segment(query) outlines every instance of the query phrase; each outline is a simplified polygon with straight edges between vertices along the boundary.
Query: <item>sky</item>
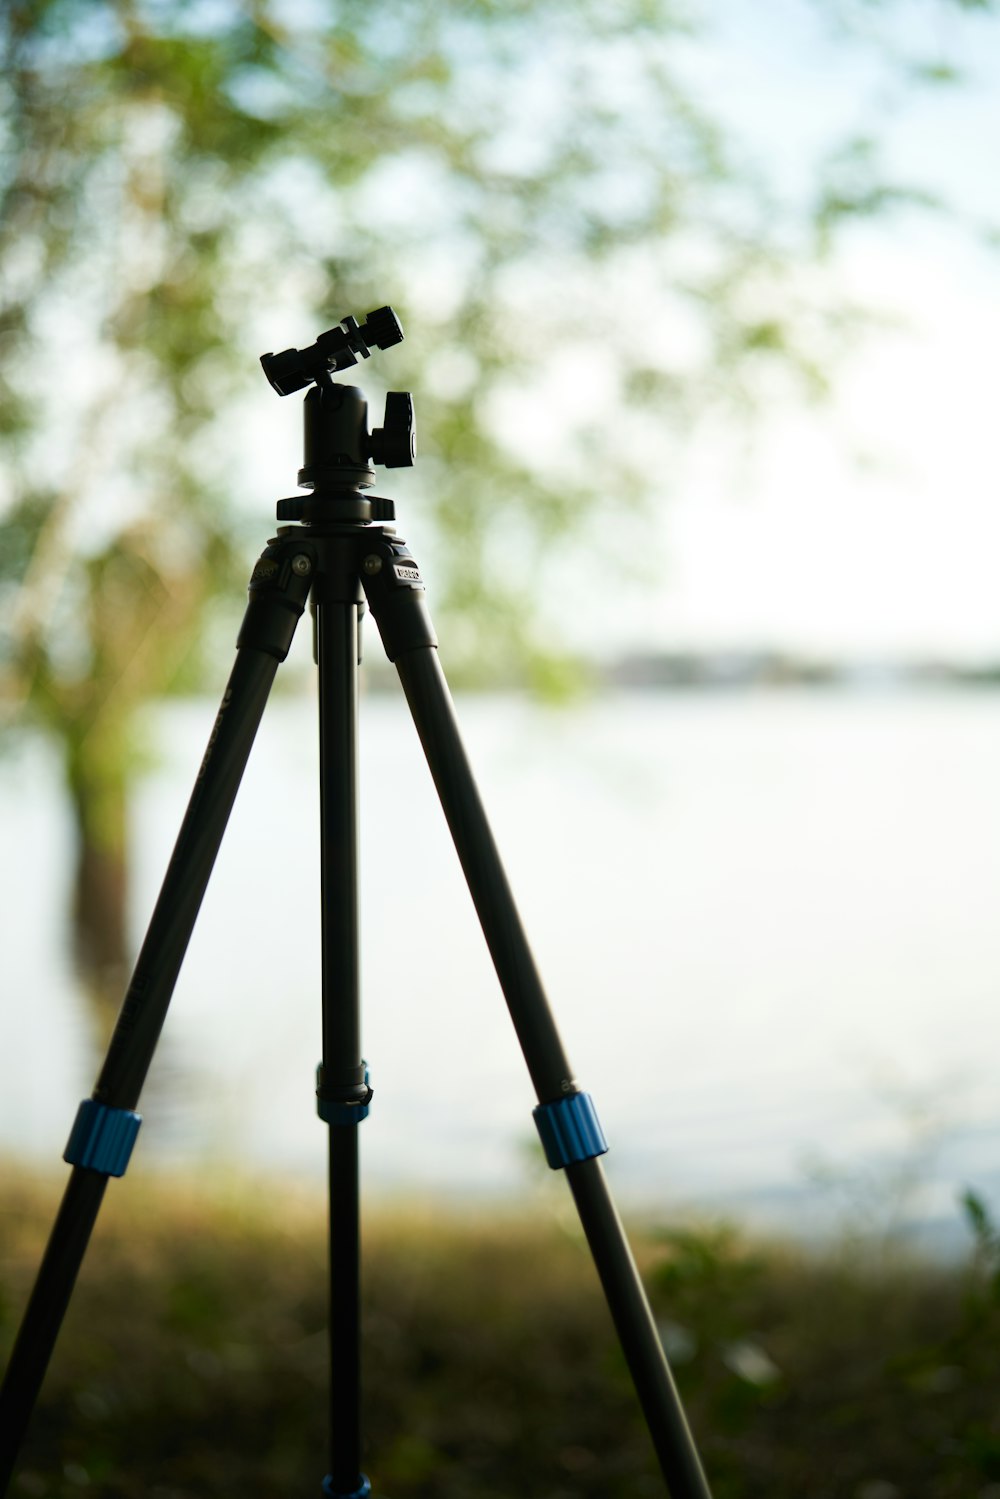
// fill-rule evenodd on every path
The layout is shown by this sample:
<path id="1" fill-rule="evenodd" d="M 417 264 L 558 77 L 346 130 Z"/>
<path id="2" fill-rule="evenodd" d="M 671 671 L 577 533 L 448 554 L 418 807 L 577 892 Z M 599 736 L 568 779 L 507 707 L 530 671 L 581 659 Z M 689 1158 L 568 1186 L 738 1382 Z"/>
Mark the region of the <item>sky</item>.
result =
<path id="1" fill-rule="evenodd" d="M 851 231 L 834 261 L 833 274 L 846 291 L 886 314 L 897 326 L 866 336 L 838 371 L 831 400 L 817 408 L 786 404 L 765 411 L 749 453 L 712 431 L 694 445 L 662 516 L 663 581 L 654 590 L 623 590 L 608 637 L 621 644 L 738 648 L 775 647 L 825 655 L 1000 658 L 1000 497 L 997 419 L 997 352 L 1000 347 L 1000 251 L 987 249 L 967 224 L 1000 222 L 996 145 L 1000 140 L 1000 34 L 994 20 L 943 17 L 944 5 L 906 5 L 906 46 L 921 42 L 965 71 L 964 83 L 888 98 L 880 68 L 834 42 L 819 8 L 778 1 L 765 7 L 721 7 L 714 46 L 693 49 L 689 68 L 702 97 L 727 118 L 750 156 L 763 161 L 784 192 L 795 197 L 825 142 L 878 123 L 886 165 L 900 177 L 946 194 L 959 212 L 953 222 L 909 211 Z"/>

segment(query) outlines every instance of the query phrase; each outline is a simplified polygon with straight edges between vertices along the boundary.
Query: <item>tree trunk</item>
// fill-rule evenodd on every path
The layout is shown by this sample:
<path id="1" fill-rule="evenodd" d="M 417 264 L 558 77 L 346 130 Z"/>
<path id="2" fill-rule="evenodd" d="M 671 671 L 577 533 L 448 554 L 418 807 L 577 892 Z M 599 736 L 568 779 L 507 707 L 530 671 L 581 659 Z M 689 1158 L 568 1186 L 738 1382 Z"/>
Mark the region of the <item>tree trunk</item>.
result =
<path id="1" fill-rule="evenodd" d="M 68 745 L 67 781 L 72 803 L 76 841 L 72 909 L 72 948 L 78 974 L 90 997 L 104 1009 L 120 1002 L 127 975 L 127 906 L 128 884 L 127 810 L 128 779 L 125 769 L 120 732 L 93 731 Z"/>

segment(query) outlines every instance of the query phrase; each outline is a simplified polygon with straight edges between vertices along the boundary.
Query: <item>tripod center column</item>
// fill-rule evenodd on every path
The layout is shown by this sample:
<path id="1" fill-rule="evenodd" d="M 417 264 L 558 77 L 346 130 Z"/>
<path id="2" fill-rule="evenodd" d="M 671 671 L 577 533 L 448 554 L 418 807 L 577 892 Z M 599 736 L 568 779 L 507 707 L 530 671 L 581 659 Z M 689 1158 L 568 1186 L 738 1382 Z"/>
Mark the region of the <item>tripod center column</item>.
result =
<path id="1" fill-rule="evenodd" d="M 333 554 L 314 588 L 317 664 L 319 673 L 323 1057 L 318 1072 L 318 1110 L 329 1128 L 330 1274 L 330 1470 L 323 1491 L 340 1496 L 369 1492 L 361 1467 L 360 1188 L 357 1124 L 365 1117 L 371 1093 L 361 1053 L 358 870 L 358 674 L 361 595 L 356 578 L 349 580 L 337 542 L 331 539 L 324 548 Z"/>

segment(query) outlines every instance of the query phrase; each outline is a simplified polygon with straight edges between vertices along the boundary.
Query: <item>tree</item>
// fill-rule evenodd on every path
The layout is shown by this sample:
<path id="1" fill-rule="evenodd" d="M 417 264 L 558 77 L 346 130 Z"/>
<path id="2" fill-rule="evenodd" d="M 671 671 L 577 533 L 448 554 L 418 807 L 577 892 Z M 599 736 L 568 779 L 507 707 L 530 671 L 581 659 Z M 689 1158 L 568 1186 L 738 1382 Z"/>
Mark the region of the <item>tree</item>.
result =
<path id="1" fill-rule="evenodd" d="M 678 0 L 480 1 L 346 0 L 326 13 L 271 0 L 9 0 L 0 19 L 0 267 L 0 434 L 7 470 L 0 577 L 2 699 L 9 723 L 40 727 L 60 744 L 78 839 L 74 928 L 82 969 L 93 989 L 117 993 L 125 954 L 126 806 L 140 704 L 199 681 L 199 651 L 218 592 L 237 587 L 254 545 L 228 492 L 238 467 L 231 414 L 259 379 L 258 352 L 307 341 L 337 317 L 392 301 L 409 336 L 377 379 L 418 389 L 422 453 L 413 502 L 433 555 L 436 613 L 448 619 L 450 659 L 461 667 L 482 644 L 531 657 L 529 598 L 548 543 L 581 534 L 606 501 L 644 493 L 630 444 L 644 411 L 643 447 L 688 424 L 710 400 L 743 398 L 766 370 L 792 371 L 813 389 L 854 314 L 790 273 L 847 217 L 882 206 L 890 195 L 869 152 L 846 153 L 792 237 L 766 191 L 686 94 L 678 61 L 693 33 Z M 571 363 L 575 398 L 555 415 L 530 396 Z"/>

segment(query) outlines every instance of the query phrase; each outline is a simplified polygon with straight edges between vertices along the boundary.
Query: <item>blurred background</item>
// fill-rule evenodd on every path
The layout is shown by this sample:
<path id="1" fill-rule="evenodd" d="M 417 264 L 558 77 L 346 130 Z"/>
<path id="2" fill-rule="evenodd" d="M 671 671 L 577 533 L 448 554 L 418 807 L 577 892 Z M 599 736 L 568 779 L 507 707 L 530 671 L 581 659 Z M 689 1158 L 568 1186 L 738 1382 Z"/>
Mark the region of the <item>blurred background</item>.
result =
<path id="1" fill-rule="evenodd" d="M 89 1094 L 229 670 L 249 572 L 301 461 L 299 398 L 276 400 L 257 360 L 388 301 L 401 316 L 407 340 L 357 372 L 377 420 L 386 388 L 415 392 L 419 464 L 380 482 L 423 569 L 470 751 L 571 1058 L 602 1111 L 615 1192 L 642 1212 L 709 1211 L 816 1239 L 850 1224 L 947 1250 L 960 1232 L 957 1194 L 999 1192 L 1000 804 L 1000 517 L 995 456 L 1000 25 L 991 4 L 960 0 L 737 3 L 325 4 L 320 0 L 11 0 L 0 19 L 0 604 L 2 1013 L 0 1149 L 8 1160 L 57 1162 L 78 1099 Z M 304 627 L 266 716 L 143 1100 L 142 1169 L 323 1181 L 325 1144 L 311 1098 L 320 1042 L 315 687 Z M 529 1086 L 406 712 L 371 631 L 362 718 L 365 1043 L 377 1096 L 362 1144 L 371 1192 L 490 1204 L 535 1192 Z"/>

